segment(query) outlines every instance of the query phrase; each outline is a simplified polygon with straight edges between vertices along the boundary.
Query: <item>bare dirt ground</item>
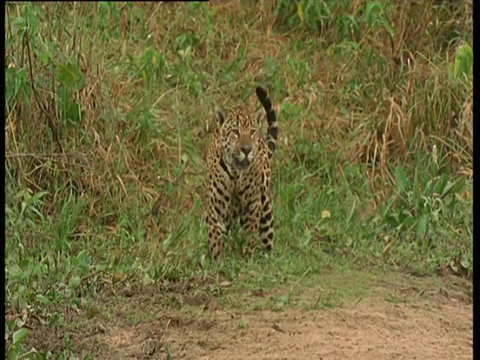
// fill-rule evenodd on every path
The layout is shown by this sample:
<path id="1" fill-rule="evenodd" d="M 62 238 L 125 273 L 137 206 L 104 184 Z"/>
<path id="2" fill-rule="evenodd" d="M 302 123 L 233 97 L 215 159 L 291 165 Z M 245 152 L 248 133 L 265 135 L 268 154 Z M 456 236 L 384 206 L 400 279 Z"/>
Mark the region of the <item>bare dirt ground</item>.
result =
<path id="1" fill-rule="evenodd" d="M 171 317 L 168 325 L 162 327 L 157 323 L 144 324 L 131 328 L 113 327 L 107 333 L 95 336 L 97 341 L 105 343 L 112 350 L 111 356 L 134 358 L 163 358 L 170 351 L 173 358 L 188 359 L 349 359 L 357 358 L 368 359 L 380 358 L 399 359 L 472 359 L 472 308 L 457 302 L 444 305 L 427 311 L 422 307 L 414 309 L 401 305 L 393 305 L 383 302 L 372 305 L 329 311 L 320 310 L 307 312 L 292 310 L 279 312 L 265 311 L 233 314 L 225 311 L 216 311 L 205 316 L 186 318 Z M 244 323 L 247 328 L 243 329 L 239 322 Z"/>
<path id="2" fill-rule="evenodd" d="M 71 352 L 76 355 L 87 354 L 99 359 L 337 359 L 467 359 L 473 358 L 473 322 L 471 297 L 462 291 L 431 287 L 403 286 L 392 289 L 383 289 L 384 296 L 372 296 L 346 302 L 340 307 L 311 310 L 302 306 L 285 307 L 278 311 L 266 310 L 267 307 L 221 305 L 217 298 L 204 292 L 182 296 L 182 303 L 165 309 L 166 296 L 158 291 L 135 292 L 119 300 L 106 299 L 98 303 L 98 314 L 87 321 L 81 321 L 77 327 L 68 332 L 72 346 Z M 64 344 L 64 331 L 44 325 L 36 328 L 30 338 L 35 348 L 59 352 Z M 250 295 L 253 302 L 268 298 L 268 294 Z M 301 297 L 310 297 L 307 290 Z"/>

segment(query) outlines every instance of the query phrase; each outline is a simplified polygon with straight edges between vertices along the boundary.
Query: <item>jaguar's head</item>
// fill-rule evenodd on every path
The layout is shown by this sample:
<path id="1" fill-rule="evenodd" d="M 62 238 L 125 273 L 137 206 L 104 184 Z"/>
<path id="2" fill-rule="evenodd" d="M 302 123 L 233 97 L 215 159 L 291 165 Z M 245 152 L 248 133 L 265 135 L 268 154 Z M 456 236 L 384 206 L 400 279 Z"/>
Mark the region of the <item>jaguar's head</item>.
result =
<path id="1" fill-rule="evenodd" d="M 235 108 L 227 111 L 218 105 L 215 110 L 216 115 L 219 125 L 220 137 L 220 141 L 223 152 L 223 159 L 232 168 L 242 171 L 247 170 L 257 155 L 259 135 L 259 124 L 263 114 L 260 111 L 252 115 L 239 108 Z"/>

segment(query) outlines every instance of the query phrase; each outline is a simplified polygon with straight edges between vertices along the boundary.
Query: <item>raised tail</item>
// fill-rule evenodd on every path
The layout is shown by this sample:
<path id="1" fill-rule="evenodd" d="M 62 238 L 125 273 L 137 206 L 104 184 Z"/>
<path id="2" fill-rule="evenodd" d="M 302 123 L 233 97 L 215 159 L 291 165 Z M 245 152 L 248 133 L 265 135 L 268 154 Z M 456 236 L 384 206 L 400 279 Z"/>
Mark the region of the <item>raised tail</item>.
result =
<path id="1" fill-rule="evenodd" d="M 274 108 L 272 107 L 272 103 L 265 89 L 257 85 L 256 91 L 256 95 L 263 106 L 266 112 L 268 124 L 267 137 L 266 141 L 268 148 L 268 155 L 271 159 L 276 148 L 277 141 L 278 137 L 278 131 L 276 115 Z"/>

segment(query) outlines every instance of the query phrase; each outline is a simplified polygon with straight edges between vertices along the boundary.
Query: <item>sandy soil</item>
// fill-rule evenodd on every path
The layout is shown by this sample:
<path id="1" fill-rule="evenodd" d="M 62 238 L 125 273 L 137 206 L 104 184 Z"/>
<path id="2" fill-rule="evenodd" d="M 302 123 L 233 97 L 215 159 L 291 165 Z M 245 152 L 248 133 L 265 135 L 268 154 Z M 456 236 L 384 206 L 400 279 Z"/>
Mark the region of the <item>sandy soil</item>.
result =
<path id="1" fill-rule="evenodd" d="M 469 359 L 473 357 L 473 315 L 471 299 L 468 295 L 440 290 L 420 293 L 411 291 L 403 296 L 397 291 L 396 301 L 388 301 L 383 297 L 374 297 L 351 302 L 340 307 L 312 310 L 298 307 L 286 307 L 279 311 L 255 310 L 251 306 L 223 308 L 213 296 L 184 297 L 185 303 L 181 306 L 165 308 L 166 296 L 160 296 L 159 292 L 131 294 L 120 302 L 111 299 L 99 304 L 99 315 L 69 331 L 72 355 L 88 354 L 97 359 L 342 359 Z M 63 330 L 45 325 L 37 325 L 29 338 L 30 346 L 43 351 L 62 352 L 65 346 Z"/>
<path id="2" fill-rule="evenodd" d="M 216 311 L 207 315 L 188 318 L 171 317 L 163 327 L 155 323 L 140 325 L 132 329 L 115 327 L 103 334 L 96 336 L 98 341 L 106 344 L 118 356 L 126 358 L 166 358 L 169 350 L 174 358 L 185 359 L 367 359 L 469 359 L 473 358 L 472 321 L 472 307 L 454 302 L 432 309 L 421 306 L 416 308 L 379 302 L 375 305 L 359 306 L 355 308 L 304 312 L 297 310 L 274 312 L 268 311 L 241 313 L 231 313 L 224 311 Z"/>

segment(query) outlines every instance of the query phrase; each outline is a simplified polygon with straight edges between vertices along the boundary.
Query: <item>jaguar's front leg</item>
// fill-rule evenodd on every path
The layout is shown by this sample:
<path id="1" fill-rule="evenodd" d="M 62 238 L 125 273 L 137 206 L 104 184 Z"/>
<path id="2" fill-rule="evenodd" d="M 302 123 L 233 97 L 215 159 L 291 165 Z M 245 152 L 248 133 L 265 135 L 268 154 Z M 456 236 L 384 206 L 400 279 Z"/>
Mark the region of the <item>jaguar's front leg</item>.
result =
<path id="1" fill-rule="evenodd" d="M 223 256 L 224 242 L 223 244 L 224 239 L 228 233 L 231 225 L 230 220 L 231 217 L 230 212 L 230 200 L 228 196 L 224 196 L 231 190 L 226 185 L 224 181 L 211 181 L 208 186 L 209 194 L 206 218 L 206 222 L 209 242 L 209 247 L 214 260 L 216 260 L 221 256 Z"/>
<path id="2" fill-rule="evenodd" d="M 242 228 L 243 233 L 248 239 L 247 245 L 244 250 L 244 254 L 252 255 L 253 254 L 258 237 L 260 225 L 261 205 L 260 201 L 255 201 L 255 198 L 250 199 L 247 195 L 247 200 L 242 201 L 242 209 L 240 219 L 240 224 Z"/>
<path id="3" fill-rule="evenodd" d="M 223 256 L 223 240 L 227 233 L 227 226 L 222 222 L 220 217 L 217 215 L 214 207 L 211 207 L 207 213 L 206 218 L 207 231 L 208 233 L 209 247 L 214 260 L 216 260 L 221 256 Z"/>

